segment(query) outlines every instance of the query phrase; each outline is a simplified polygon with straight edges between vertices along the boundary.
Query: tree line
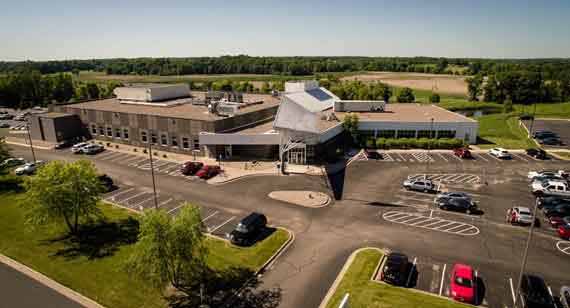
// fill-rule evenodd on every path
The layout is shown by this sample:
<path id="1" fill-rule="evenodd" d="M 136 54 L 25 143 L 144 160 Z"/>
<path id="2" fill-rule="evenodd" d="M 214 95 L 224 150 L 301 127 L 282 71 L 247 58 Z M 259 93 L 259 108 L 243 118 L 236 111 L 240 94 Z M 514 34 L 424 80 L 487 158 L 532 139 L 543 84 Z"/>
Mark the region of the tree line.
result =
<path id="1" fill-rule="evenodd" d="M 528 71 L 508 71 L 485 75 L 478 74 L 466 80 L 468 86 L 469 100 L 474 101 L 482 100 L 486 102 L 493 102 L 502 103 L 509 101 L 513 103 L 526 104 L 541 102 L 552 103 L 570 101 L 570 72 L 558 75 L 557 77 L 548 79 L 538 72 Z"/>
<path id="2" fill-rule="evenodd" d="M 51 102 L 62 102 L 77 101 L 112 97 L 114 89 L 122 84 L 115 81 L 111 81 L 101 84 L 77 81 L 72 74 L 64 73 L 60 73 L 53 75 L 43 75 L 38 71 L 26 71 L 18 73 L 11 73 L 4 76 L 0 76 L 0 105 L 5 107 L 14 108 L 27 108 L 35 106 L 45 106 Z"/>
<path id="3" fill-rule="evenodd" d="M 198 74 L 270 74 L 300 76 L 331 72 L 379 71 L 429 73 L 441 74 L 446 73 L 467 75 L 484 74 L 490 74 L 513 71 L 527 71 L 541 74 L 544 79 L 559 78 L 560 75 L 570 71 L 570 59 L 484 59 L 462 58 L 408 57 L 255 57 L 244 55 L 237 56 L 171 58 L 134 58 L 45 61 L 0 62 L 0 73 L 19 72 L 30 70 L 36 70 L 43 74 L 50 74 L 62 72 L 76 72 L 90 70 L 109 74 L 132 75 L 175 75 Z M 462 68 L 456 71 L 453 67 Z"/>

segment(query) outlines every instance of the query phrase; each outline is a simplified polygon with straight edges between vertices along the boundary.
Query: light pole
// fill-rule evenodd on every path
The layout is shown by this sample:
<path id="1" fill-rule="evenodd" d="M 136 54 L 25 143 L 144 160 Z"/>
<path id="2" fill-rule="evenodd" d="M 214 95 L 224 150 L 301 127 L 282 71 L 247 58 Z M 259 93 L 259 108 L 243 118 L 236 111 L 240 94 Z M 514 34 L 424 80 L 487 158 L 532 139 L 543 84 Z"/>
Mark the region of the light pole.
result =
<path id="1" fill-rule="evenodd" d="M 152 181 L 153 186 L 154 202 L 154 206 L 157 211 L 158 209 L 158 203 L 156 189 L 155 178 L 153 165 L 152 148 L 152 142 L 153 142 L 152 138 L 152 134 L 151 132 L 151 137 L 148 143 L 148 150 L 149 154 L 150 166 Z"/>
<path id="2" fill-rule="evenodd" d="M 428 143 L 428 155 L 431 159 L 430 152 L 431 154 L 431 145 L 433 141 L 433 132 L 434 118 L 431 118 L 430 121 L 430 133 L 429 138 L 430 136 Z M 427 164 L 427 169 L 429 172 L 430 163 L 430 159 L 428 159 Z M 426 176 L 427 178 L 427 175 Z"/>
<path id="3" fill-rule="evenodd" d="M 535 117 L 536 113 L 536 101 L 534 104 L 533 116 L 532 114 L 531 120 L 531 124 L 529 130 L 529 137 L 531 137 L 532 138 L 534 122 Z"/>
<path id="4" fill-rule="evenodd" d="M 27 125 L 27 133 L 30 145 L 30 149 L 32 154 L 34 164 L 36 162 L 36 158 L 33 146 L 32 141 L 30 130 L 31 125 L 30 124 L 30 119 L 28 116 Z"/>
<path id="5" fill-rule="evenodd" d="M 535 224 L 536 220 L 536 216 L 538 207 L 538 198 L 535 199 L 535 204 L 532 217 L 532 221 L 529 232 L 528 237 L 523 255 L 523 259 L 521 264 L 521 268 L 517 285 L 516 295 L 514 303 L 514 307 L 516 307 L 516 305 L 520 296 L 520 291 L 522 279 L 522 277 L 524 273 L 527 261 L 528 253 L 529 248 L 532 237 Z"/>

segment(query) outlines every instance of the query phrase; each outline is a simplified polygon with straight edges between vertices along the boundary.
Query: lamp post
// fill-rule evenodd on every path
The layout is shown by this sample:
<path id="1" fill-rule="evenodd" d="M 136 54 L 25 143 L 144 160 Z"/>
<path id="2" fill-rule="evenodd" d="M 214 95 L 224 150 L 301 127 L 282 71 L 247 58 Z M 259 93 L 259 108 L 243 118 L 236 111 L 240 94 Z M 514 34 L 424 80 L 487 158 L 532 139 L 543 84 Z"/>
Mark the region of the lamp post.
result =
<path id="1" fill-rule="evenodd" d="M 518 282 L 517 285 L 516 296 L 514 302 L 514 307 L 516 307 L 518 300 L 520 296 L 520 291 L 522 280 L 522 276 L 523 276 L 527 261 L 528 253 L 529 248 L 532 237 L 535 224 L 536 220 L 536 216 L 538 207 L 538 198 L 536 198 L 532 218 L 532 222 L 530 227 L 528 236 L 527 240 L 523 254 L 523 259 L 521 265 Z"/>
<path id="2" fill-rule="evenodd" d="M 27 125 L 27 133 L 30 145 L 30 149 L 32 154 L 34 164 L 36 162 L 36 158 L 35 153 L 33 146 L 30 130 L 31 125 L 30 124 L 30 119 L 28 116 Z"/>
<path id="3" fill-rule="evenodd" d="M 153 186 L 154 202 L 154 206 L 157 211 L 158 209 L 158 203 L 156 189 L 155 178 L 153 165 L 152 148 L 152 142 L 153 142 L 152 138 L 152 134 L 151 132 L 151 137 L 148 143 L 148 150 L 149 154 L 150 166 L 152 181 Z"/>

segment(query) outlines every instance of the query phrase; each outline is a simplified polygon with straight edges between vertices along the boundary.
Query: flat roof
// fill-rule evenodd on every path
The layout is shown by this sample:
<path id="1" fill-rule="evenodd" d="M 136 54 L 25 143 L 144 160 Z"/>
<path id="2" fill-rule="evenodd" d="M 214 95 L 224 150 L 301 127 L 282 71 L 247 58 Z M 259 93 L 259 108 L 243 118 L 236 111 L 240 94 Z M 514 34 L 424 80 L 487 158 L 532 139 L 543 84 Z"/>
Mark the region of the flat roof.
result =
<path id="1" fill-rule="evenodd" d="M 384 112 L 352 112 L 358 115 L 360 121 L 372 121 L 395 122 L 431 122 L 431 118 L 436 122 L 477 122 L 477 121 L 457 113 L 445 109 L 435 105 L 411 103 L 397 103 L 393 104 L 390 103 L 386 104 Z M 341 121 L 348 112 L 334 112 Z"/>
<path id="2" fill-rule="evenodd" d="M 213 121 L 228 118 L 209 113 L 206 105 L 194 105 L 190 103 L 186 103 L 172 106 L 154 106 L 147 104 L 143 105 L 120 103 L 119 99 L 115 98 L 110 99 L 105 99 L 65 105 L 65 107 L 87 110 L 92 110 L 113 112 L 133 114 L 151 115 L 175 118 L 209 121 Z M 255 104 L 247 106 L 238 110 L 237 115 L 258 111 L 277 106 L 279 105 L 279 98 L 270 95 L 260 94 L 243 94 L 243 103 L 263 101 L 263 104 Z M 205 100 L 206 92 L 191 92 L 193 98 L 197 100 Z M 179 100 L 188 101 L 188 97 Z"/>
<path id="3" fill-rule="evenodd" d="M 48 118 L 55 118 L 71 116 L 72 115 L 67 113 L 53 112 L 49 112 L 45 113 L 37 113 L 31 114 L 39 117 Z"/>

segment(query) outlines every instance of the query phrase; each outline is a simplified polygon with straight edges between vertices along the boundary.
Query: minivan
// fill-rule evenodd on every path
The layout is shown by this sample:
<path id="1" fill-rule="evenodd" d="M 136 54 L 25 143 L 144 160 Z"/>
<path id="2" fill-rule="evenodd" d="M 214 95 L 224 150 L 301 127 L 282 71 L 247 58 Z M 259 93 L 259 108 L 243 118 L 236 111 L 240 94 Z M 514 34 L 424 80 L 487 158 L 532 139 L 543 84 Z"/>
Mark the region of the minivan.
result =
<path id="1" fill-rule="evenodd" d="M 235 228 L 230 234 L 230 242 L 236 245 L 243 246 L 252 245 L 266 227 L 267 220 L 264 214 L 254 212 L 249 215 L 241 220 Z"/>

